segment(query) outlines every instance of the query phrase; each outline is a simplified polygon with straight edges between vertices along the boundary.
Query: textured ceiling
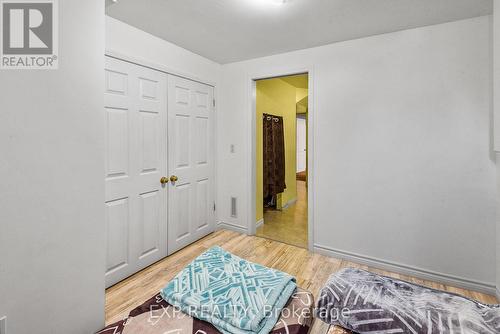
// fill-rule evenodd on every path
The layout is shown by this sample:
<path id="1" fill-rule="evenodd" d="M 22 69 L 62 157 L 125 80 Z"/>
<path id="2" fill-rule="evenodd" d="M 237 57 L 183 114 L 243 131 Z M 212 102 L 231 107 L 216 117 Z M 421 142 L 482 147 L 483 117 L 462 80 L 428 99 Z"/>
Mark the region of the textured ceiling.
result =
<path id="1" fill-rule="evenodd" d="M 106 0 L 106 14 L 219 63 L 232 62 L 328 44 L 334 42 L 440 23 L 490 14 L 492 10 L 492 0 L 287 0 L 284 4 L 277 0 L 120 0 L 116 3 Z"/>

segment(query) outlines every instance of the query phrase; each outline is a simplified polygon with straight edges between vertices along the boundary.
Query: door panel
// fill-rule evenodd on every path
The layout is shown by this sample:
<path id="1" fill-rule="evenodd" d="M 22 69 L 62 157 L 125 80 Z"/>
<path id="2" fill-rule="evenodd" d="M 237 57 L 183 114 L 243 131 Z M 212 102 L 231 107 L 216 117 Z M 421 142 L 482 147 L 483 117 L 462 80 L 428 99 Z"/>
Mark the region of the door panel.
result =
<path id="1" fill-rule="evenodd" d="M 197 182 L 197 187 L 196 195 L 197 193 L 196 208 L 196 217 L 195 226 L 197 231 L 206 227 L 209 223 L 210 213 L 208 210 L 209 204 L 208 206 L 209 198 L 209 179 L 205 179 Z"/>
<path id="2" fill-rule="evenodd" d="M 165 134 L 167 111 L 166 95 L 167 87 L 167 75 L 153 70 L 106 56 L 105 83 L 106 149 L 105 183 L 106 187 L 106 204 L 107 216 L 106 223 L 107 243 L 106 286 L 109 286 L 149 265 L 167 255 L 167 191 L 158 180 L 166 174 L 166 138 Z"/>
<path id="3" fill-rule="evenodd" d="M 159 251 L 159 240 L 158 236 L 161 229 L 159 224 L 160 204 L 158 190 L 140 195 L 140 204 L 142 227 L 141 233 L 142 239 L 139 258 L 141 259 L 148 255 Z"/>
<path id="4" fill-rule="evenodd" d="M 141 173 L 149 173 L 158 171 L 160 163 L 160 144 L 159 139 L 160 131 L 160 120 L 159 113 L 148 111 L 141 111 L 139 112 L 140 116 L 140 136 L 139 136 L 141 144 Z"/>
<path id="5" fill-rule="evenodd" d="M 114 272 L 123 269 L 129 265 L 129 257 L 128 253 L 129 245 L 129 234 L 128 230 L 129 224 L 129 210 L 128 199 L 119 199 L 114 201 L 110 201 L 106 203 L 107 252 L 106 267 L 109 272 Z"/>
<path id="6" fill-rule="evenodd" d="M 176 114 L 174 122 L 175 126 L 174 130 L 176 134 L 175 139 L 175 162 L 176 160 L 175 167 L 178 168 L 182 168 L 189 167 L 190 143 L 190 119 L 189 115 L 181 114 Z"/>
<path id="7" fill-rule="evenodd" d="M 195 148 L 196 148 L 196 158 L 195 162 L 200 165 L 208 163 L 209 136 L 209 121 L 207 117 L 195 117 L 195 130 L 197 134 L 197 140 Z"/>
<path id="8" fill-rule="evenodd" d="M 168 250 L 170 254 L 213 231 L 214 227 L 214 208 L 213 183 L 214 179 L 213 148 L 214 143 L 213 128 L 213 88 L 209 86 L 175 76 L 169 74 L 168 81 L 168 137 L 169 173 L 178 177 L 178 181 L 169 184 L 169 201 Z"/>
<path id="9" fill-rule="evenodd" d="M 107 142 L 107 177 L 127 176 L 128 172 L 128 139 L 129 135 L 128 130 L 128 109 L 108 108 L 106 110 Z"/>
<path id="10" fill-rule="evenodd" d="M 170 226 L 169 233 L 172 233 L 172 237 L 175 237 L 175 242 L 184 244 L 182 245 L 187 245 L 191 239 L 189 239 L 191 230 L 190 225 L 191 211 L 190 209 L 191 205 L 190 200 L 191 188 L 191 184 L 181 184 L 176 186 L 176 195 L 173 199 L 175 203 L 176 210 L 172 210 L 172 214 L 175 218 L 175 221 L 183 222 L 183 224 L 173 224 Z"/>

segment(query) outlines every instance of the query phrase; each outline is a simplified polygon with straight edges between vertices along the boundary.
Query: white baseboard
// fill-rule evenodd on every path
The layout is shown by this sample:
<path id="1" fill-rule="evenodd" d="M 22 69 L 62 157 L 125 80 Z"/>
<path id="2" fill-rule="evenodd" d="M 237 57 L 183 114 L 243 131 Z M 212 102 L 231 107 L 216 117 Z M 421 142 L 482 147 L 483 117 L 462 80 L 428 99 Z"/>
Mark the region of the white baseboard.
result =
<path id="1" fill-rule="evenodd" d="M 500 303 L 500 290 L 498 286 L 496 289 L 496 293 L 497 303 Z"/>
<path id="2" fill-rule="evenodd" d="M 262 225 L 264 224 L 264 218 L 261 219 L 256 222 L 256 228 L 258 228 Z"/>
<path id="3" fill-rule="evenodd" d="M 384 260 L 379 259 L 344 251 L 316 244 L 315 244 L 313 248 L 315 252 L 325 255 L 346 260 L 349 261 L 400 274 L 407 275 L 448 285 L 484 293 L 495 296 L 496 295 L 498 300 L 500 295 L 500 291 L 496 288 L 494 284 L 473 280 L 419 268 Z"/>
<path id="4" fill-rule="evenodd" d="M 216 225 L 216 230 L 225 229 L 240 233 L 244 234 L 248 234 L 247 228 L 242 226 L 230 223 L 219 221 L 218 221 Z"/>

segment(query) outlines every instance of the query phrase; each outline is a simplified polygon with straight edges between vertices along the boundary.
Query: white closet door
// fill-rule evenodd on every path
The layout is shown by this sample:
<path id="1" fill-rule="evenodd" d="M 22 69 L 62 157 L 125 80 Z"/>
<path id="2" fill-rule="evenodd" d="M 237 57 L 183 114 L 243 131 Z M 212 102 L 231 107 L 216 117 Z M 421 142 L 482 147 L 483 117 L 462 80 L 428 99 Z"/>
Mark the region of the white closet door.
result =
<path id="1" fill-rule="evenodd" d="M 171 180 L 176 180 L 169 185 L 169 201 L 168 250 L 170 254 L 213 231 L 214 227 L 214 166 L 213 155 L 214 142 L 213 127 L 214 123 L 213 88 L 209 86 L 175 76 L 169 74 L 168 81 L 168 161 Z"/>
<path id="2" fill-rule="evenodd" d="M 106 200 L 105 204 L 106 216 L 107 256 L 106 261 L 106 286 L 109 286 L 138 271 L 167 255 L 167 217 L 166 213 L 167 197 L 166 185 L 161 185 L 160 180 L 166 173 L 166 153 L 167 75 L 147 68 L 112 58 L 106 56 L 105 79 L 106 157 L 105 174 Z"/>

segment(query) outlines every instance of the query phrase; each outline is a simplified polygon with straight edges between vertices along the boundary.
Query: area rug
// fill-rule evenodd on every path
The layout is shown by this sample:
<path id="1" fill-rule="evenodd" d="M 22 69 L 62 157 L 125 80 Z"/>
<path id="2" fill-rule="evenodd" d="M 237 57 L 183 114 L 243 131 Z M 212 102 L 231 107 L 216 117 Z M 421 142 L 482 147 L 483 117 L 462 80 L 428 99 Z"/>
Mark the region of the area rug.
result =
<path id="1" fill-rule="evenodd" d="M 178 309 L 169 304 L 162 298 L 161 294 L 158 294 L 140 306 L 131 311 L 126 319 L 117 322 L 108 326 L 96 334 L 212 334 L 219 334 L 222 333 L 209 323 L 192 317 L 182 312 Z M 282 310 L 278 321 L 270 332 L 272 334 L 307 334 L 311 328 L 313 312 L 312 309 L 314 303 L 312 293 L 302 290 L 299 287 Z"/>
<path id="2" fill-rule="evenodd" d="M 430 333 L 453 333 L 466 334 L 470 333 L 491 334 L 500 334 L 500 305 L 486 305 L 459 295 L 433 289 L 354 268 L 346 268 L 332 275 L 322 289 L 316 310 L 316 316 L 327 323 L 340 326 L 356 333 L 407 333 L 411 334 Z"/>

